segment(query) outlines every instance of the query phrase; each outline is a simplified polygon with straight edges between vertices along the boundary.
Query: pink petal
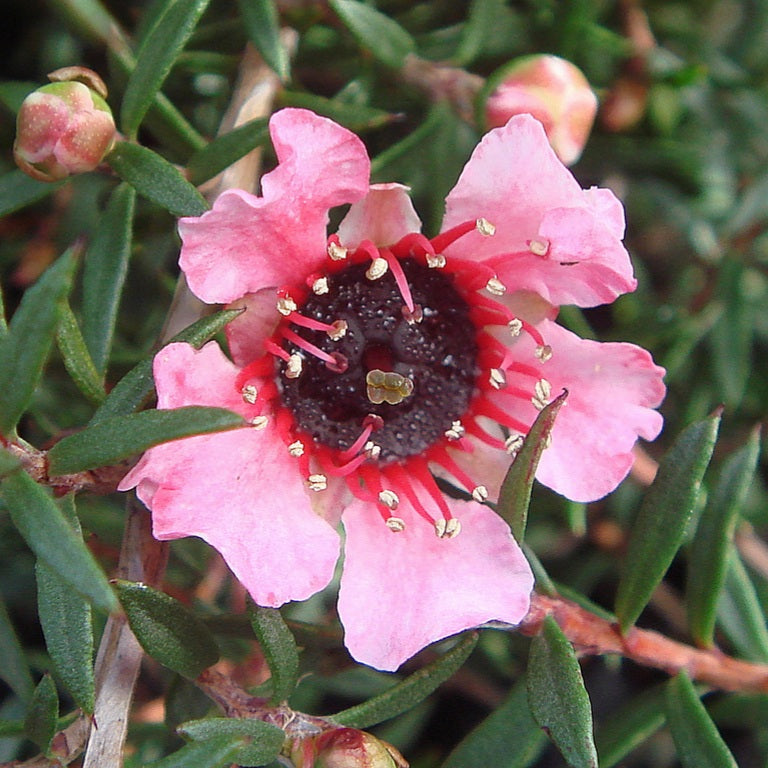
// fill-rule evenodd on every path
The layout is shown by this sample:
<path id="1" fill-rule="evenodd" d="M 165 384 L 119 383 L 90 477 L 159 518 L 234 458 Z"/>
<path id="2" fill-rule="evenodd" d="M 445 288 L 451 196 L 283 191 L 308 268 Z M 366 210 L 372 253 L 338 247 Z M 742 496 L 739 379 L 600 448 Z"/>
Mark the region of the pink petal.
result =
<path id="1" fill-rule="evenodd" d="M 634 345 L 626 343 L 601 343 L 580 338 L 552 322 L 544 321 L 539 327 L 553 351 L 553 357 L 543 366 L 554 396 L 565 387 L 569 392 L 567 403 L 559 412 L 552 434 L 552 445 L 544 452 L 537 473 L 537 480 L 574 501 L 593 501 L 612 491 L 627 474 L 632 464 L 632 449 L 638 437 L 653 441 L 662 428 L 663 418 L 655 409 L 666 394 L 663 382 L 664 369 L 655 365 L 649 353 Z"/>
<path id="2" fill-rule="evenodd" d="M 24 159 L 31 163 L 40 162 L 51 156 L 57 142 L 69 123 L 70 111 L 62 99 L 52 94 L 35 92 L 26 97 L 21 107 L 17 118 L 18 132 L 15 149 Z"/>
<path id="3" fill-rule="evenodd" d="M 280 164 L 262 179 L 263 198 L 239 190 L 229 190 L 220 195 L 211 210 L 198 217 L 182 218 L 178 224 L 183 246 L 179 263 L 186 274 L 192 291 L 202 300 L 212 303 L 225 303 L 267 287 L 277 288 L 295 281 L 297 275 L 309 275 L 326 257 L 326 229 L 330 207 L 360 199 L 368 190 L 370 163 L 364 145 L 355 135 L 331 121 L 306 110 L 286 109 L 273 115 L 269 128 Z"/>
<path id="4" fill-rule="evenodd" d="M 326 586 L 332 577 L 339 550 L 338 536 L 332 527 L 314 512 L 296 466 L 271 419 L 263 430 L 247 429 L 189 438 L 160 445 L 148 451 L 120 485 L 121 491 L 136 486 L 139 498 L 152 510 L 154 535 L 161 540 L 199 535 L 221 553 L 230 568 L 260 605 L 277 606 L 289 600 L 303 600 Z M 161 408 L 194 404 L 226 406 L 249 417 L 251 408 L 238 394 L 233 383 L 238 370 L 226 359 L 214 342 L 197 351 L 185 344 L 172 344 L 161 350 L 155 361 L 155 375 Z"/>
<path id="5" fill-rule="evenodd" d="M 481 260 L 493 259 L 492 264 L 510 290 L 533 290 L 555 304 L 574 303 L 590 306 L 610 300 L 635 287 L 631 264 L 618 234 L 619 204 L 608 190 L 583 190 L 551 149 L 541 124 L 528 115 L 520 115 L 511 119 L 505 127 L 488 132 L 476 149 L 447 199 L 443 230 L 482 217 L 495 224 L 496 230 L 494 237 L 485 237 L 476 231 L 468 234 L 446 249 L 446 255 Z M 549 249 L 545 256 L 538 255 L 530 250 L 531 242 Z M 567 267 L 560 266 L 562 261 L 577 262 Z"/>
<path id="6" fill-rule="evenodd" d="M 271 336 L 281 317 L 277 310 L 277 296 L 274 288 L 268 288 L 247 295 L 229 305 L 227 309 L 245 308 L 244 312 L 227 325 L 226 332 L 230 352 L 235 363 L 241 366 L 245 366 L 265 353 L 264 341 Z"/>
<path id="7" fill-rule="evenodd" d="M 338 604 L 339 614 L 345 629 L 345 644 L 357 661 L 391 672 L 429 643 L 491 620 L 518 623 L 528 610 L 533 578 L 527 562 L 504 521 L 488 508 L 475 503 L 447 499 L 448 503 L 462 524 L 461 532 L 453 539 L 439 539 L 430 525 L 402 503 L 396 513 L 406 522 L 406 529 L 398 534 L 389 531 L 372 505 L 357 501 L 352 503 L 342 517 L 346 533 L 345 559 Z"/>
<path id="8" fill-rule="evenodd" d="M 341 244 L 354 250 L 363 240 L 369 240 L 378 246 L 392 245 L 407 234 L 421 231 L 421 222 L 415 211 L 409 193 L 409 188 L 402 184 L 373 184 L 365 198 L 353 204 L 337 230 Z"/>

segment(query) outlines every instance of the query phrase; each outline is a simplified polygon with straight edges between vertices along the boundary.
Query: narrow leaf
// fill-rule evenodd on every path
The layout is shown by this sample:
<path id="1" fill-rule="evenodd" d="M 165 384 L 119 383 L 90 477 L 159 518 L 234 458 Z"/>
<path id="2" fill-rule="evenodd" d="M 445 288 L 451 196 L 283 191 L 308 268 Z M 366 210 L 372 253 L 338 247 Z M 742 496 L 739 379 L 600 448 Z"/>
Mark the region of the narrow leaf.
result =
<path id="1" fill-rule="evenodd" d="M 259 146 L 266 146 L 270 140 L 267 120 L 260 118 L 247 122 L 227 133 L 221 135 L 214 139 L 205 147 L 192 156 L 187 165 L 187 173 L 192 184 L 199 185 L 212 178 L 255 148 Z"/>
<path id="2" fill-rule="evenodd" d="M 41 679 L 33 694 L 25 720 L 25 736 L 39 746 L 42 752 L 47 754 L 57 726 L 59 709 L 59 702 L 56 687 L 50 675 L 46 674 Z"/>
<path id="3" fill-rule="evenodd" d="M 56 331 L 62 302 L 70 287 L 75 264 L 75 249 L 70 249 L 59 258 L 25 294 L 11 321 L 8 334 L 0 342 L 0 434 L 7 434 L 13 429 L 29 403 L 39 380 Z"/>
<path id="4" fill-rule="evenodd" d="M 423 700 L 458 670 L 469 656 L 477 643 L 478 633 L 472 632 L 465 635 L 445 654 L 395 685 L 384 693 L 374 697 L 363 703 L 339 712 L 331 718 L 334 722 L 347 726 L 364 729 L 395 716 L 411 708 Z"/>
<path id="5" fill-rule="evenodd" d="M 363 48 L 380 61 L 389 67 L 398 68 L 402 67 L 406 56 L 416 50 L 415 42 L 408 32 L 395 21 L 372 7 L 356 0 L 329 0 L 329 5 L 338 15 Z"/>
<path id="6" fill-rule="evenodd" d="M 533 717 L 548 734 L 568 764 L 574 768 L 597 768 L 597 756 L 592 733 L 593 728 L 591 706 L 583 681 L 579 664 L 573 648 L 553 618 L 549 615 L 543 623 L 541 634 L 535 637 L 531 644 L 527 673 L 528 699 Z"/>
<path id="7" fill-rule="evenodd" d="M 179 438 L 243 427 L 245 423 L 241 416 L 225 409 L 199 406 L 191 406 L 182 408 L 163 410 L 152 410 L 106 419 L 77 433 L 64 438 L 54 445 L 48 454 L 50 476 L 57 476 L 115 464 L 158 444 Z"/>
<path id="8" fill-rule="evenodd" d="M 299 662 L 298 651 L 294 637 L 284 621 L 278 609 L 261 607 L 249 601 L 248 610 L 252 626 L 270 670 L 272 690 L 271 703 L 276 705 L 287 701 L 294 689 L 298 680 Z"/>
<path id="9" fill-rule="evenodd" d="M 497 505 L 497 511 L 509 524 L 513 534 L 520 543 L 524 537 L 528 511 L 536 470 L 559 411 L 567 399 L 567 391 L 564 391 L 543 409 L 537 417 L 510 467 L 502 484 Z"/>
<path id="10" fill-rule="evenodd" d="M 505 0 L 472 0 L 467 18 L 456 54 L 453 58 L 454 63 L 459 66 L 465 66 L 471 63 L 485 51 L 488 41 L 498 29 L 499 18 L 507 11 Z"/>
<path id="11" fill-rule="evenodd" d="M 668 724 L 681 762 L 684 768 L 737 768 L 737 763 L 725 744 L 699 698 L 687 674 L 683 671 L 667 683 L 665 706 Z"/>
<path id="12" fill-rule="evenodd" d="M 91 419 L 89 427 L 112 417 L 130 414 L 139 408 L 152 391 L 154 384 L 152 368 L 154 354 L 136 365 L 111 391 L 104 402 Z M 180 342 L 187 342 L 198 348 L 224 328 L 226 324 L 242 313 L 241 308 L 232 310 L 223 310 L 200 319 L 173 337 L 169 343 Z"/>
<path id="13" fill-rule="evenodd" d="M 221 736 L 210 740 L 190 743 L 165 758 L 145 764 L 144 768 L 221 768 L 232 764 L 239 750 L 243 745 L 242 739 L 230 736 Z"/>
<path id="14" fill-rule="evenodd" d="M 0 677 L 22 701 L 28 701 L 32 696 L 35 687 L 31 676 L 26 658 L 7 611 L 4 601 L 0 598 L 0 658 L 4 661 L 0 666 Z"/>
<path id="15" fill-rule="evenodd" d="M 63 301 L 57 332 L 57 343 L 67 370 L 80 391 L 93 403 L 101 403 L 106 397 L 101 377 L 95 366 L 81 333 L 80 328 L 68 302 Z"/>
<path id="16" fill-rule="evenodd" d="M 130 626 L 146 653 L 168 668 L 186 677 L 194 678 L 219 659 L 219 650 L 213 637 L 202 622 L 188 609 L 178 601 L 166 594 L 140 583 L 118 580 L 115 583 L 119 598 L 127 616 Z"/>
<path id="17" fill-rule="evenodd" d="M 242 739 L 247 745 L 239 749 L 235 760 L 241 766 L 261 766 L 266 764 L 278 755 L 285 740 L 285 732 L 280 728 L 252 718 L 238 718 L 212 717 L 183 723 L 176 729 L 179 733 L 195 742 L 204 741 L 222 737 L 234 737 Z"/>
<path id="18" fill-rule="evenodd" d="M 105 160 L 121 178 L 135 188 L 138 193 L 169 211 L 173 216 L 199 216 L 208 209 L 208 204 L 195 187 L 187 181 L 173 165 L 156 153 L 144 147 L 124 141 L 117 144 Z"/>
<path id="19" fill-rule="evenodd" d="M 637 695 L 633 695 L 626 705 L 599 723 L 596 735 L 596 746 L 599 757 L 600 768 L 611 768 L 622 760 L 634 749 L 644 742 L 665 724 L 664 705 L 664 687 L 656 687 Z"/>
<path id="20" fill-rule="evenodd" d="M 527 700 L 526 682 L 522 680 L 516 684 L 509 697 L 453 750 L 441 768 L 479 768 L 483 766 L 493 766 L 497 768 L 526 768 L 533 763 L 541 752 L 546 741 L 545 736 L 532 717 Z"/>
<path id="21" fill-rule="evenodd" d="M 247 35 L 266 63 L 279 76 L 282 81 L 287 81 L 290 76 L 290 62 L 287 52 L 280 39 L 280 27 L 278 11 L 274 0 L 239 0 L 240 13 Z"/>
<path id="22" fill-rule="evenodd" d="M 117 604 L 103 572 L 80 537 L 74 531 L 48 493 L 23 471 L 18 471 L 5 478 L 0 486 L 0 493 L 10 513 L 12 521 L 32 551 L 62 579 L 97 607 L 109 611 Z"/>
<path id="23" fill-rule="evenodd" d="M 694 423 L 683 431 L 661 461 L 656 478 L 646 494 L 631 530 L 623 574 L 618 586 L 615 610 L 623 633 L 634 624 L 670 565 L 681 543 L 698 495 L 701 483 L 715 444 L 720 418 L 719 410 L 715 415 Z"/>
<path id="24" fill-rule="evenodd" d="M 74 591 L 53 571 L 43 561 L 37 561 L 36 568 L 39 619 L 46 641 L 46 646 L 60 678 L 75 702 L 85 713 L 91 714 L 94 708 L 93 631 L 90 604 Z M 70 496 L 61 501 L 64 514 L 76 534 L 81 535 L 80 527 L 74 509 L 74 498 Z"/>
<path id="25" fill-rule="evenodd" d="M 130 137 L 134 137 L 141 122 L 179 54 L 184 47 L 210 0 L 168 0 L 166 8 L 146 37 L 138 53 L 135 66 L 127 85 L 123 99 L 121 111 L 121 127 L 124 133 Z"/>
<path id="26" fill-rule="evenodd" d="M 82 315 L 83 337 L 98 372 L 103 376 L 109 357 L 116 320 L 118 307 L 127 271 L 131 245 L 132 226 L 135 204 L 135 189 L 127 184 L 121 184 L 113 192 L 99 225 L 85 255 L 83 273 L 83 300 Z"/>
<path id="27" fill-rule="evenodd" d="M 388 124 L 397 119 L 397 115 L 387 111 L 362 104 L 348 103 L 336 99 L 326 98 L 313 93 L 283 90 L 280 96 L 280 101 L 282 105 L 309 109 L 321 115 L 328 117 L 355 132 L 370 130 Z"/>
<path id="28" fill-rule="evenodd" d="M 737 514 L 743 503 L 755 472 L 760 446 L 760 431 L 755 429 L 749 442 L 727 459 L 724 465 L 717 483 L 698 522 L 696 533 L 689 551 L 686 587 L 688 617 L 691 634 L 698 645 L 712 648 L 717 605 L 725 579 L 729 551 Z"/>
<path id="29" fill-rule="evenodd" d="M 14 212 L 49 195 L 58 189 L 64 182 L 49 183 L 36 180 L 28 176 L 20 170 L 16 169 L 0 177 L 0 217 Z"/>

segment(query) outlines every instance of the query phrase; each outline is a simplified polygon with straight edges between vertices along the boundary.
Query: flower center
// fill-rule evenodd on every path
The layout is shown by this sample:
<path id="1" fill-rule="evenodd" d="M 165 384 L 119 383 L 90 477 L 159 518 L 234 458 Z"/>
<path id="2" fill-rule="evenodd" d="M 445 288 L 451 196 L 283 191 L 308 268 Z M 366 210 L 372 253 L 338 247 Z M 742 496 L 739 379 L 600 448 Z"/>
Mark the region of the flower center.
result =
<path id="1" fill-rule="evenodd" d="M 315 354 L 307 355 L 299 340 L 285 342 L 284 347 L 292 358 L 280 361 L 283 402 L 292 413 L 298 428 L 312 437 L 317 443 L 342 451 L 350 449 L 366 423 L 377 424 L 372 439 L 380 449 L 379 461 L 383 464 L 423 453 L 467 410 L 477 374 L 477 331 L 471 320 L 467 302 L 455 288 L 453 276 L 406 258 L 399 262 L 413 298 L 414 313 L 408 311 L 392 269 L 372 280 L 369 264 L 354 264 L 327 277 L 327 293 L 310 295 L 301 308 L 301 315 L 327 325 L 344 321 L 347 332 L 335 340 L 326 331 L 302 328 L 299 336 L 337 361 L 335 366 Z M 301 357 L 301 374 L 291 378 L 288 369 L 295 354 Z"/>

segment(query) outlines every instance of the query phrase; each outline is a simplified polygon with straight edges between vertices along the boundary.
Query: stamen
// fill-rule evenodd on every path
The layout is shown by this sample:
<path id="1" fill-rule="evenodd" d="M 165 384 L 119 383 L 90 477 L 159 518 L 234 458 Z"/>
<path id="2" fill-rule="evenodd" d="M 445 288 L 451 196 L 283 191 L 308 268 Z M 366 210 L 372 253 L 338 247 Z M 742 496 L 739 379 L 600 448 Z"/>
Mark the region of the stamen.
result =
<path id="1" fill-rule="evenodd" d="M 415 309 L 410 287 L 399 260 L 388 249 L 383 249 L 381 252 L 388 265 L 392 272 L 399 290 L 406 306 L 412 314 Z"/>
<path id="2" fill-rule="evenodd" d="M 460 485 L 478 501 L 483 501 L 487 499 L 487 489 L 483 486 L 477 485 L 461 467 L 456 462 L 450 454 L 444 449 L 438 448 L 432 455 L 433 460 L 438 463 L 456 479 Z M 476 490 L 480 496 L 483 492 L 476 489 L 483 489 L 485 492 L 485 498 L 476 498 L 475 494 Z"/>
<path id="3" fill-rule="evenodd" d="M 431 239 L 431 243 L 436 254 L 440 253 L 463 236 L 470 232 L 477 230 L 477 220 L 465 222 L 450 229 L 442 233 Z"/>
<path id="4" fill-rule="evenodd" d="M 490 385 L 495 389 L 499 390 L 505 387 L 507 383 L 506 376 L 503 370 L 497 368 L 493 368 L 490 370 L 489 381 Z"/>
<path id="5" fill-rule="evenodd" d="M 328 255 L 332 261 L 341 261 L 346 259 L 348 254 L 348 249 L 340 245 L 337 239 L 329 239 L 327 250 Z"/>
<path id="6" fill-rule="evenodd" d="M 435 531 L 438 538 L 445 539 L 451 539 L 457 536 L 461 530 L 461 524 L 459 520 L 455 518 L 449 519 L 438 519 L 435 523 Z"/>
<path id="7" fill-rule="evenodd" d="M 297 352 L 290 355 L 284 370 L 285 376 L 290 379 L 298 378 L 301 375 L 303 366 L 303 358 Z"/>
<path id="8" fill-rule="evenodd" d="M 290 295 L 286 293 L 278 296 L 277 304 L 276 304 L 278 312 L 282 315 L 287 317 L 298 308 L 296 303 Z"/>
<path id="9" fill-rule="evenodd" d="M 253 404 L 257 402 L 259 393 L 258 388 L 254 385 L 250 384 L 242 387 L 242 395 L 243 399 L 246 403 Z"/>
<path id="10" fill-rule="evenodd" d="M 512 456 L 516 456 L 524 444 L 525 436 L 519 433 L 511 433 L 506 439 L 504 445 L 506 452 Z"/>
<path id="11" fill-rule="evenodd" d="M 549 239 L 543 238 L 541 239 L 531 239 L 527 244 L 530 251 L 537 256 L 543 257 L 547 255 L 550 247 Z"/>
<path id="12" fill-rule="evenodd" d="M 310 489 L 317 492 L 327 489 L 327 478 L 324 474 L 316 473 L 317 474 L 312 474 L 307 478 L 307 482 Z"/>
<path id="13" fill-rule="evenodd" d="M 491 435 L 487 432 L 475 421 L 471 419 L 466 427 L 466 431 L 482 442 L 498 450 L 504 450 L 505 446 L 504 442 L 498 438 Z"/>
<path id="14" fill-rule="evenodd" d="M 303 455 L 305 450 L 304 443 L 300 440 L 296 440 L 288 446 L 288 451 L 290 455 L 297 458 Z"/>
<path id="15" fill-rule="evenodd" d="M 406 527 L 406 525 L 403 519 L 398 517 L 393 516 L 386 519 L 385 523 L 387 527 L 393 532 L 398 533 L 404 531 Z"/>
<path id="16" fill-rule="evenodd" d="M 373 460 L 377 460 L 380 456 L 381 452 L 381 447 L 372 441 L 368 441 L 364 446 L 364 454 L 369 458 Z"/>
<path id="17" fill-rule="evenodd" d="M 350 447 L 339 454 L 339 458 L 343 461 L 347 460 L 358 454 L 361 449 L 366 447 L 368 443 L 368 439 L 373 431 L 380 429 L 383 425 L 383 419 L 379 416 L 375 414 L 370 414 L 363 420 L 363 430 L 358 437 Z"/>
<path id="18" fill-rule="evenodd" d="M 302 315 L 293 310 L 288 316 L 288 320 L 293 324 L 313 330 L 319 331 L 323 331 L 333 340 L 338 340 L 344 336 L 348 327 L 347 322 L 343 320 L 337 320 L 330 324 Z"/>
<path id="19" fill-rule="evenodd" d="M 432 244 L 426 236 L 420 233 L 408 233 L 399 240 L 395 245 L 391 246 L 390 250 L 400 258 L 410 257 L 425 256 L 429 259 L 435 252 Z"/>
<path id="20" fill-rule="evenodd" d="M 474 500 L 480 503 L 487 501 L 489 497 L 489 493 L 487 487 L 483 485 L 478 485 L 472 490 L 471 494 Z"/>
<path id="21" fill-rule="evenodd" d="M 309 353 L 331 365 L 336 365 L 337 361 L 333 356 L 322 350 L 318 347 L 305 339 L 287 327 L 281 327 L 279 331 L 284 338 Z"/>
<path id="22" fill-rule="evenodd" d="M 452 422 L 451 427 L 444 432 L 446 439 L 453 441 L 459 440 L 464 436 L 466 431 L 460 420 L 456 420 Z"/>
<path id="23" fill-rule="evenodd" d="M 391 485 L 397 487 L 408 500 L 418 515 L 424 519 L 432 525 L 435 525 L 435 518 L 429 514 L 416 494 L 412 486 L 412 479 L 400 464 L 394 464 L 386 468 L 386 476 Z M 411 464 L 408 469 L 412 469 Z M 421 463 L 417 461 L 415 464 Z"/>
<path id="24" fill-rule="evenodd" d="M 514 318 L 509 321 L 507 325 L 511 335 L 514 337 L 516 337 L 520 335 L 523 329 L 523 323 L 519 318 Z"/>
<path id="25" fill-rule="evenodd" d="M 534 396 L 531 400 L 533 404 L 537 409 L 541 410 L 549 404 L 551 393 L 551 383 L 545 379 L 540 379 L 534 386 Z"/>
<path id="26" fill-rule="evenodd" d="M 412 312 L 405 304 L 402 308 L 402 315 L 409 325 L 416 324 L 422 322 L 424 316 L 422 307 L 418 304 L 415 304 Z"/>
<path id="27" fill-rule="evenodd" d="M 316 279 L 312 282 L 311 287 L 312 291 L 317 295 L 323 295 L 329 293 L 329 283 L 327 277 L 323 276 Z"/>
<path id="28" fill-rule="evenodd" d="M 265 348 L 270 354 L 287 362 L 291 356 L 287 351 L 277 344 L 271 339 L 267 339 L 264 343 Z"/>
<path id="29" fill-rule="evenodd" d="M 391 405 L 399 404 L 413 392 L 414 384 L 411 379 L 395 372 L 386 372 L 379 369 L 373 369 L 366 374 L 366 392 L 368 400 L 374 404 L 380 404 L 385 402 Z"/>
<path id="30" fill-rule="evenodd" d="M 487 291 L 493 295 L 497 296 L 501 296 L 505 294 L 507 289 L 503 282 L 497 278 L 499 277 L 494 276 L 488 280 L 485 287 Z"/>
<path id="31" fill-rule="evenodd" d="M 429 268 L 436 269 L 440 269 L 445 267 L 447 262 L 446 258 L 443 254 L 439 253 L 434 255 L 430 254 L 427 254 L 426 263 Z"/>
<path id="32" fill-rule="evenodd" d="M 378 256 L 372 260 L 370 267 L 366 270 L 365 275 L 369 280 L 374 281 L 379 279 L 385 275 L 389 268 L 387 260 L 379 256 Z"/>
<path id="33" fill-rule="evenodd" d="M 534 353 L 536 358 L 542 362 L 546 362 L 551 358 L 553 354 L 551 346 L 547 345 L 538 345 Z"/>
<path id="34" fill-rule="evenodd" d="M 495 421 L 499 424 L 523 433 L 527 433 L 529 427 L 492 403 L 487 398 L 482 398 L 476 403 L 475 410 L 477 414 L 485 416 Z"/>
<path id="35" fill-rule="evenodd" d="M 378 494 L 379 501 L 391 510 L 394 511 L 399 507 L 399 497 L 395 492 L 389 489 L 385 489 Z"/>
<path id="36" fill-rule="evenodd" d="M 495 225 L 490 222 L 484 218 L 478 218 L 476 221 L 476 227 L 477 231 L 484 236 L 491 236 L 495 235 L 496 229 Z"/>
<path id="37" fill-rule="evenodd" d="M 258 431 L 264 429 L 267 425 L 269 420 L 267 416 L 261 415 L 250 420 L 250 423 L 254 429 Z"/>

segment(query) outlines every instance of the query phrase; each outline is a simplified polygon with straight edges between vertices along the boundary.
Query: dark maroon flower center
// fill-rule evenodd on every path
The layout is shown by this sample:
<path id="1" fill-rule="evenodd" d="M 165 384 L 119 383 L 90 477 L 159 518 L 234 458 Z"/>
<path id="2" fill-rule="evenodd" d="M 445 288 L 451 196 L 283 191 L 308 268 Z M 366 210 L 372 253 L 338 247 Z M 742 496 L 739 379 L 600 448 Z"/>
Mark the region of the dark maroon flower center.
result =
<path id="1" fill-rule="evenodd" d="M 301 315 L 330 325 L 339 320 L 346 321 L 346 334 L 334 341 L 325 331 L 295 328 L 296 332 L 305 340 L 341 361 L 335 368 L 288 340 L 283 345 L 288 354 L 301 356 L 301 374 L 295 377 L 280 375 L 283 402 L 292 413 L 298 429 L 310 435 L 319 444 L 343 451 L 351 446 L 374 415 L 377 427 L 370 439 L 380 448 L 379 461 L 385 464 L 420 454 L 438 441 L 467 410 L 478 375 L 476 329 L 470 318 L 468 303 L 456 289 L 453 275 L 407 258 L 400 261 L 420 320 L 404 310 L 403 296 L 391 271 L 373 280 L 365 274 L 371 264 L 354 264 L 328 276 L 328 293 L 310 295 L 300 309 Z M 287 361 L 279 360 L 280 372 L 286 374 Z"/>

